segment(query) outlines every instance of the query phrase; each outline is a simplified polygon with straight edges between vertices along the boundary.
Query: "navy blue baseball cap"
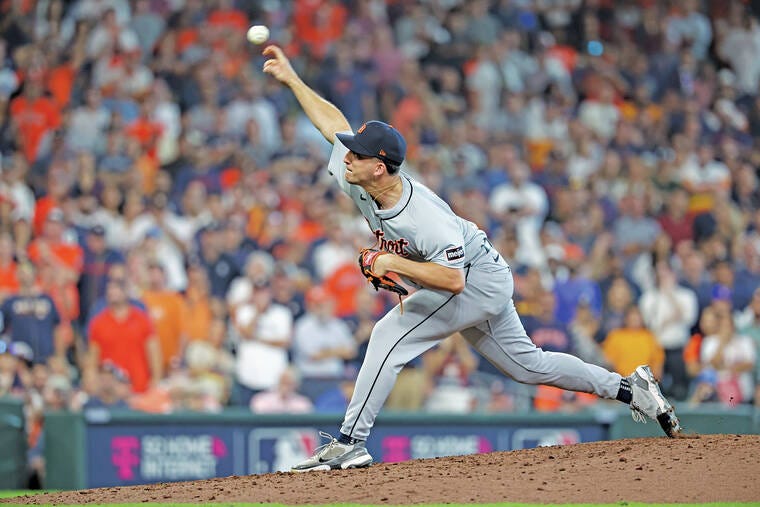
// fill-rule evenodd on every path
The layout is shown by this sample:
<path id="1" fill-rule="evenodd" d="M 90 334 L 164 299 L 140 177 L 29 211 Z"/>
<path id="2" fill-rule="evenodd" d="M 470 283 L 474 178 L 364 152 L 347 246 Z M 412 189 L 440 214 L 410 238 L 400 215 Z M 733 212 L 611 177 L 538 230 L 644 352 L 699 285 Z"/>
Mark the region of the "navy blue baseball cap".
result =
<path id="1" fill-rule="evenodd" d="M 365 123 L 353 134 L 337 133 L 336 137 L 351 151 L 364 156 L 375 157 L 397 166 L 401 165 L 405 157 L 407 145 L 401 134 L 392 126 L 380 121 L 370 121 Z"/>

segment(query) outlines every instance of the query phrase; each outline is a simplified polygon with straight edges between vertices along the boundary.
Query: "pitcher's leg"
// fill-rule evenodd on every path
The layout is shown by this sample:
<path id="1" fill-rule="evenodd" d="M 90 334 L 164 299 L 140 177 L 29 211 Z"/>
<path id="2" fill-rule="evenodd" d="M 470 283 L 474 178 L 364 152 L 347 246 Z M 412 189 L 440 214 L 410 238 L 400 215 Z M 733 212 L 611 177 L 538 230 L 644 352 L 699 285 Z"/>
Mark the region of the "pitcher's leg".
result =
<path id="1" fill-rule="evenodd" d="M 621 376 L 598 366 L 586 363 L 573 355 L 545 351 L 535 346 L 525 332 L 512 301 L 502 313 L 476 328 L 466 330 L 461 332 L 475 348 L 493 364 L 503 372 L 519 382 L 527 384 L 545 384 L 568 390 L 593 393 L 604 398 L 615 399 L 620 388 Z"/>
<path id="2" fill-rule="evenodd" d="M 437 293 L 419 291 L 404 302 L 404 314 L 400 313 L 397 308 L 390 312 L 376 324 L 371 336 L 365 358 L 358 375 L 354 391 L 341 428 L 341 433 L 353 439 L 366 440 L 378 414 L 395 383 L 397 375 L 406 363 L 420 355 L 432 347 L 440 340 L 452 332 L 450 317 L 456 304 L 453 300 L 454 295 L 443 296 Z"/>

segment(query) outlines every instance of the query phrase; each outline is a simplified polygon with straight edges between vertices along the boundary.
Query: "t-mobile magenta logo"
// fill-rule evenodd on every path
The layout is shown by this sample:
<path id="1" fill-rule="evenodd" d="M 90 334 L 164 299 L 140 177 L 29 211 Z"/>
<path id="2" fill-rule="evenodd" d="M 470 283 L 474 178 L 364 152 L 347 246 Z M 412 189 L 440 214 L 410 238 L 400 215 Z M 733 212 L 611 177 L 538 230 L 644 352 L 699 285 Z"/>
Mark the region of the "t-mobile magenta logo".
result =
<path id="1" fill-rule="evenodd" d="M 217 437 L 213 437 L 212 442 L 212 454 L 218 459 L 226 457 L 228 453 L 227 448 L 223 440 Z"/>
<path id="2" fill-rule="evenodd" d="M 118 436 L 112 438 L 111 445 L 112 455 L 111 460 L 117 469 L 117 476 L 122 480 L 129 480 L 134 479 L 135 475 L 134 468 L 140 466 L 140 442 L 137 436 Z"/>
<path id="3" fill-rule="evenodd" d="M 410 459 L 410 438 L 407 436 L 402 436 L 388 436 L 382 439 L 382 461 L 391 463 L 405 461 Z"/>

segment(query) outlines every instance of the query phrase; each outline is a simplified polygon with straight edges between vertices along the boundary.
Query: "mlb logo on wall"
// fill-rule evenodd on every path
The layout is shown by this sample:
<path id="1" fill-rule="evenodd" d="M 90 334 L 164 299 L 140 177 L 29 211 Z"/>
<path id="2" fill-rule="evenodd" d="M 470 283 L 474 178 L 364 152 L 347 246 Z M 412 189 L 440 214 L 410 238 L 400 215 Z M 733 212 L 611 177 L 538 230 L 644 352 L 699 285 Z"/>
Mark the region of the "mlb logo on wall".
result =
<path id="1" fill-rule="evenodd" d="M 252 430 L 249 434 L 248 442 L 249 448 L 249 473 L 265 473 L 281 471 L 289 471 L 294 464 L 306 459 L 312 454 L 320 442 L 318 431 L 310 428 L 276 429 L 270 428 Z"/>
<path id="2" fill-rule="evenodd" d="M 546 446 L 575 444 L 581 442 L 581 435 L 577 430 L 566 428 L 533 428 L 529 429 L 519 429 L 514 432 L 512 438 L 512 449 L 525 449 Z"/>

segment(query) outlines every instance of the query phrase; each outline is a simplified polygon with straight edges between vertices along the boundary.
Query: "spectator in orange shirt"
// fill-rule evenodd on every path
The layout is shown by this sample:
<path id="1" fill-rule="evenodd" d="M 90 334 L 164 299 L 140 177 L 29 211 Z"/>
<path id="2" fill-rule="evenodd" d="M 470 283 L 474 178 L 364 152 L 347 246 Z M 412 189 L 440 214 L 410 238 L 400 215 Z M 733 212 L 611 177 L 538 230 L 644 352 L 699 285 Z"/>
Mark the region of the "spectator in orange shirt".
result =
<path id="1" fill-rule="evenodd" d="M 63 271 L 66 276 L 68 283 L 76 284 L 82 271 L 83 261 L 83 250 L 78 244 L 71 244 L 64 242 L 62 237 L 65 225 L 63 212 L 58 208 L 53 208 L 48 212 L 41 237 L 36 238 L 29 246 L 28 253 L 30 259 L 36 266 L 49 265 L 55 269 Z"/>
<path id="2" fill-rule="evenodd" d="M 228 30 L 235 31 L 245 31 L 248 27 L 248 19 L 246 15 L 243 11 L 236 9 L 232 0 L 220 0 L 218 8 L 210 12 L 207 18 L 207 23 L 216 29 L 220 29 L 219 33 L 223 33 Z"/>
<path id="3" fill-rule="evenodd" d="M 61 117 L 59 107 L 54 101 L 47 97 L 43 96 L 43 89 L 41 83 L 36 80 L 28 79 L 24 85 L 23 94 L 11 101 L 10 108 L 11 119 L 15 122 L 18 131 L 17 140 L 29 162 L 34 162 L 45 149 L 44 145 L 49 134 L 61 125 Z"/>
<path id="4" fill-rule="evenodd" d="M 166 275 L 162 264 L 157 260 L 150 260 L 148 268 L 148 287 L 142 294 L 142 299 L 153 322 L 161 348 L 164 370 L 167 371 L 171 363 L 179 363 L 184 345 L 182 341 L 182 322 L 183 300 L 178 293 L 167 289 L 166 282 Z"/>
<path id="5" fill-rule="evenodd" d="M 656 338 L 644 325 L 642 315 L 636 305 L 630 305 L 625 313 L 624 327 L 610 332 L 602 344 L 602 348 L 612 368 L 621 375 L 630 375 L 638 365 L 648 364 L 658 379 L 662 375 L 664 363 L 664 350 Z"/>
<path id="6" fill-rule="evenodd" d="M 188 282 L 184 297 L 182 312 L 182 334 L 187 342 L 198 340 L 207 340 L 210 333 L 213 316 L 209 282 L 207 273 L 202 264 L 191 263 L 187 270 Z"/>
<path id="7" fill-rule="evenodd" d="M 590 393 L 573 392 L 564 390 L 553 386 L 544 385 L 540 385 L 536 387 L 534 399 L 534 409 L 539 412 L 577 412 L 595 403 L 598 398 L 594 395 Z"/>
<path id="8" fill-rule="evenodd" d="M 154 113 L 155 103 L 150 100 L 146 100 L 141 104 L 139 117 L 127 126 L 125 130 L 126 135 L 139 141 L 141 147 L 153 157 L 155 150 L 155 146 L 163 129 L 162 124 L 154 120 L 152 116 Z"/>
<path id="9" fill-rule="evenodd" d="M 55 103 L 59 108 L 64 109 L 69 104 L 75 80 L 82 61 L 81 57 L 76 56 L 72 58 L 68 58 L 64 61 L 50 69 L 46 77 L 46 86 L 49 91 Z"/>
<path id="10" fill-rule="evenodd" d="M 356 296 L 358 291 L 366 290 L 367 284 L 360 271 L 357 270 L 354 262 L 343 264 L 332 272 L 325 280 L 324 285 L 335 301 L 335 316 L 342 318 L 354 316 L 357 312 Z"/>
<path id="11" fill-rule="evenodd" d="M 67 194 L 69 193 L 70 186 L 65 174 L 60 170 L 50 170 L 47 175 L 46 181 L 38 183 L 46 189 L 46 194 L 36 200 L 33 216 L 33 235 L 37 236 L 41 235 L 49 212 L 54 208 L 59 208 Z"/>
<path id="12" fill-rule="evenodd" d="M 107 360 L 127 372 L 134 392 L 141 393 L 158 384 L 162 377 L 162 364 L 160 344 L 155 336 L 154 329 L 149 317 L 146 313 L 129 304 L 126 286 L 122 281 L 110 280 L 105 291 L 109 307 L 92 319 L 88 331 L 90 351 L 89 364 L 91 368 L 99 367 Z"/>
<path id="13" fill-rule="evenodd" d="M 341 37 L 348 17 L 348 11 L 340 2 L 333 0 L 297 0 L 293 8 L 293 22 L 295 26 L 295 32 L 303 45 L 309 48 L 310 53 L 319 59 L 323 58 L 329 49 L 331 44 Z"/>

